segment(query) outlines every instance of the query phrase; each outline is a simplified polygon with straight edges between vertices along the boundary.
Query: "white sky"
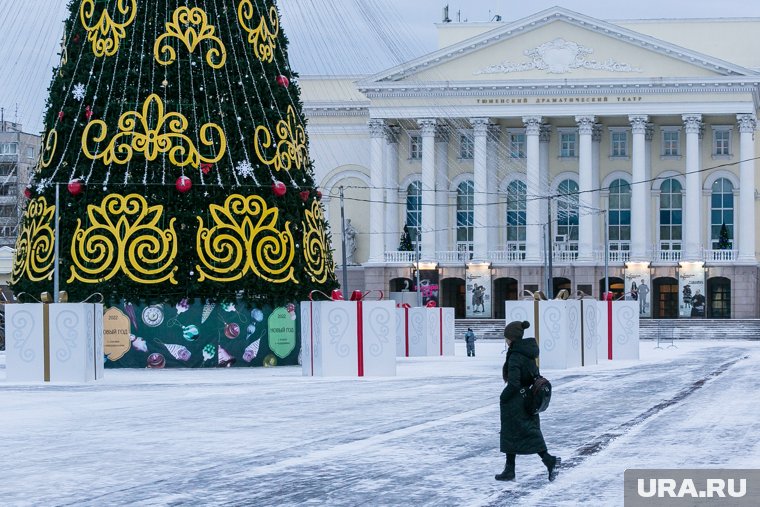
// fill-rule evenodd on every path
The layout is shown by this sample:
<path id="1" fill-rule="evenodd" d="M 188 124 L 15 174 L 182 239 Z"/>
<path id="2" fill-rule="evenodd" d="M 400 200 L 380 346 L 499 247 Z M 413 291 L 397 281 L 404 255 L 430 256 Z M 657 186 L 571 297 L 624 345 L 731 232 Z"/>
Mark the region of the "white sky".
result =
<path id="1" fill-rule="evenodd" d="M 640 361 L 606 361 L 602 364 L 567 370 L 541 370 L 554 384 L 551 404 L 540 420 L 549 451 L 562 457 L 564 466 L 556 482 L 549 483 L 538 456 L 517 456 L 517 481 L 504 484 L 493 479 L 504 466 L 504 455 L 499 453 L 499 403 L 503 341 L 477 341 L 475 358 L 466 357 L 462 340 L 457 340 L 455 357 L 398 358 L 396 377 L 302 377 L 301 367 L 106 370 L 104 380 L 88 384 L 16 384 L 5 381 L 5 354 L 0 351 L 0 426 L 2 434 L 0 497 L 4 506 L 74 505 L 78 507 L 111 505 L 148 506 L 194 505 L 215 506 L 438 506 L 623 506 L 623 473 L 626 468 L 757 468 L 760 451 L 760 428 L 758 421 L 760 341 L 678 340 L 675 348 L 656 348 L 653 341 L 640 342 Z"/>
<path id="2" fill-rule="evenodd" d="M 512 21 L 556 5 L 601 19 L 696 17 L 760 17 L 760 2 L 743 0 L 640 0 L 628 2 L 614 2 L 606 0 L 533 0 L 529 2 L 493 0 L 288 0 L 279 2 L 283 15 L 283 28 L 291 41 L 291 60 L 297 71 L 307 75 L 313 68 L 329 75 L 373 71 L 399 63 L 399 59 L 422 54 L 433 49 L 435 44 L 434 23 L 441 22 L 443 6 L 449 4 L 451 20 L 488 21 L 499 13 L 505 21 Z M 39 132 L 52 69 L 57 63 L 63 20 L 66 15 L 66 0 L 0 0 L 0 107 L 5 108 L 5 118 L 11 120 L 18 118 L 29 132 Z M 369 58 L 360 48 L 364 44 L 378 44 L 384 47 Z"/>

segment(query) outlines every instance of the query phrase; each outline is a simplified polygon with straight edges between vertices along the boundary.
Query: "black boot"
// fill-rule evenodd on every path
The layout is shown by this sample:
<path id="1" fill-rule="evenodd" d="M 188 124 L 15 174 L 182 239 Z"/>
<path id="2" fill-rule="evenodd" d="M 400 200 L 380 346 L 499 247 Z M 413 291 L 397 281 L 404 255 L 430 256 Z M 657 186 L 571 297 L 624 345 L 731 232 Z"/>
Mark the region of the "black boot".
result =
<path id="1" fill-rule="evenodd" d="M 515 454 L 509 455 L 508 453 L 506 460 L 505 469 L 499 474 L 495 475 L 495 479 L 499 481 L 511 481 L 515 479 Z"/>
<path id="2" fill-rule="evenodd" d="M 559 473 L 561 462 L 561 458 L 559 457 L 553 456 L 546 454 L 546 457 L 542 456 L 542 460 L 546 467 L 548 471 L 548 479 L 550 482 L 555 480 Z"/>

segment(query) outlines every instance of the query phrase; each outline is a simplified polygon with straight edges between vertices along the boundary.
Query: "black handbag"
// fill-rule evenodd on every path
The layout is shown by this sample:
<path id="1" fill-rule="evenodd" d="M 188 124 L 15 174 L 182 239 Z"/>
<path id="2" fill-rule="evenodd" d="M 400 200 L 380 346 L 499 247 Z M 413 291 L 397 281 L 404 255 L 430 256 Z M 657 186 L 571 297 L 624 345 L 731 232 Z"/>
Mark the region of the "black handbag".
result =
<path id="1" fill-rule="evenodd" d="M 521 388 L 520 393 L 524 401 L 524 406 L 529 415 L 534 415 L 546 410 L 551 400 L 552 388 L 550 381 L 538 373 L 534 377 L 531 385 Z"/>

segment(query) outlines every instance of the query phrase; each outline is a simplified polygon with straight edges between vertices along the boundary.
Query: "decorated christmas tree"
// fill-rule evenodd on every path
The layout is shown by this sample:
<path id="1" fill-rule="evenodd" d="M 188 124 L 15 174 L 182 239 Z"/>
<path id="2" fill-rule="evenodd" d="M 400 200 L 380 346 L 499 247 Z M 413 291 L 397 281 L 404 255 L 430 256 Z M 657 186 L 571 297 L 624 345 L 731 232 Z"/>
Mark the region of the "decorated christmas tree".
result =
<path id="1" fill-rule="evenodd" d="M 732 246 L 730 240 L 727 227 L 724 222 L 721 226 L 719 233 L 718 248 L 722 250 L 731 249 Z"/>
<path id="2" fill-rule="evenodd" d="M 274 0 L 166 0 L 72 0 L 65 27 L 59 68 L 54 69 L 45 118 L 44 147 L 26 194 L 28 202 L 18 238 L 12 276 L 13 291 L 33 295 L 53 291 L 57 250 L 59 287 L 74 301 L 81 301 L 98 292 L 107 304 L 156 305 L 180 308 L 199 300 L 203 306 L 242 301 L 252 306 L 273 308 L 306 299 L 315 288 L 327 293 L 336 286 L 330 241 L 319 190 L 315 186 L 297 78 L 288 63 L 287 42 Z M 170 356 L 185 357 L 175 346 Z"/>

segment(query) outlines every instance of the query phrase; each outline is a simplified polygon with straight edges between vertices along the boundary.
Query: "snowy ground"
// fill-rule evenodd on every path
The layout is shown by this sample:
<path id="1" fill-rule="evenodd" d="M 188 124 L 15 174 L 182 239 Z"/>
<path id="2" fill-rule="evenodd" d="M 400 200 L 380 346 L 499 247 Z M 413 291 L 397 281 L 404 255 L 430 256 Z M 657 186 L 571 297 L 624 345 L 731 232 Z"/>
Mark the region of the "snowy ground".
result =
<path id="1" fill-rule="evenodd" d="M 104 381 L 83 385 L 22 385 L 5 382 L 4 357 L 0 352 L 0 502 L 3 506 L 104 505 L 396 506 L 623 505 L 623 473 L 626 468 L 752 468 L 760 464 L 760 376 L 760 341 L 679 341 L 676 348 L 656 349 L 654 342 L 641 342 L 641 362 L 614 362 L 583 369 L 541 372 L 553 381 L 555 395 L 541 422 L 550 451 L 561 456 L 566 464 L 556 482 L 548 483 L 538 456 L 519 456 L 516 483 L 499 483 L 492 477 L 503 469 L 503 455 L 498 452 L 498 396 L 502 388 L 503 342 L 478 342 L 476 358 L 465 357 L 463 342 L 456 342 L 456 357 L 399 359 L 397 378 L 303 378 L 299 367 L 264 369 L 155 370 L 107 370 Z"/>

